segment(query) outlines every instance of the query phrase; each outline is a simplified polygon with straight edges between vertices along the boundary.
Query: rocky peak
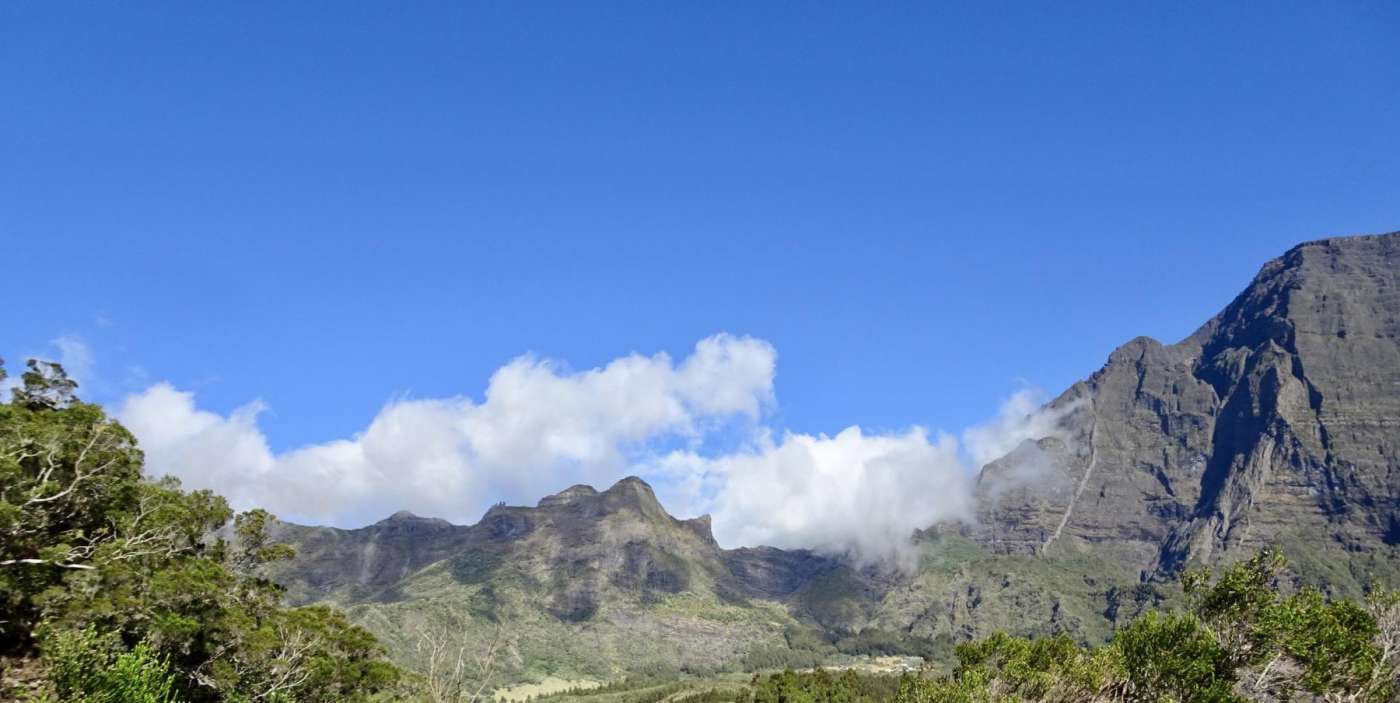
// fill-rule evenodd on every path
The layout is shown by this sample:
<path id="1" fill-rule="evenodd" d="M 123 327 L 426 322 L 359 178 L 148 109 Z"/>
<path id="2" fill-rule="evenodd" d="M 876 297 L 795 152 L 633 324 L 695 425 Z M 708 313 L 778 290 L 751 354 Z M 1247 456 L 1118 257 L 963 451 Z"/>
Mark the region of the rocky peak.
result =
<path id="1" fill-rule="evenodd" d="M 686 520 L 682 520 L 681 524 L 696 534 L 696 536 L 708 544 L 718 546 L 713 535 L 712 528 L 712 517 L 708 514 L 704 514 L 697 517 Z"/>
<path id="2" fill-rule="evenodd" d="M 380 521 L 362 529 L 378 533 L 393 532 L 416 532 L 450 529 L 454 526 L 446 520 L 439 518 L 432 518 L 419 516 L 407 510 L 401 510 Z"/>
<path id="3" fill-rule="evenodd" d="M 1172 571 L 1191 560 L 1207 562 L 1278 540 L 1346 544 L 1363 552 L 1384 543 L 1396 520 L 1400 473 L 1400 323 L 1400 235 L 1396 234 L 1323 240 L 1304 244 L 1265 264 L 1249 286 L 1219 314 L 1182 342 L 1168 346 L 1142 336 L 1113 351 L 1104 367 L 1057 399 L 1052 408 L 1088 399 L 1087 410 L 1066 417 L 1053 485 L 1031 493 L 988 495 L 982 500 L 983 537 L 1001 550 L 1050 553 L 1064 549 L 1110 553 L 1145 572 Z"/>
<path id="4" fill-rule="evenodd" d="M 596 497 L 598 493 L 593 487 L 585 484 L 576 484 L 560 492 L 542 499 L 538 503 L 538 507 L 543 508 L 565 505 L 583 499 Z"/>
<path id="5" fill-rule="evenodd" d="M 438 518 L 424 517 L 407 510 L 401 510 L 394 513 L 380 522 L 382 524 L 386 524 L 416 522 L 422 522 L 446 524 L 450 524 L 445 520 Z"/>
<path id="6" fill-rule="evenodd" d="M 640 478 L 635 476 L 629 476 L 622 479 L 603 492 L 602 496 L 611 507 L 633 509 L 652 517 L 669 515 L 661 505 L 650 485 Z"/>

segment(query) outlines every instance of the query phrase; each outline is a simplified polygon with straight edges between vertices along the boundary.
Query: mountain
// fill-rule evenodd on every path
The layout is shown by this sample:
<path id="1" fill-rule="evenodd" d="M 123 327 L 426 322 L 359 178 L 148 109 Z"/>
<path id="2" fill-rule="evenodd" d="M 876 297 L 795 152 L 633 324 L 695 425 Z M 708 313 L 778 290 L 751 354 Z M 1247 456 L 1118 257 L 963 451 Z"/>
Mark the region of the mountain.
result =
<path id="1" fill-rule="evenodd" d="M 475 525 L 459 526 L 402 512 L 365 528 L 350 530 L 278 524 L 273 537 L 297 546 L 299 557 L 278 574 L 294 604 L 329 600 L 346 608 L 412 663 L 416 640 L 447 621 L 475 646 L 486 646 L 499 622 L 509 629 L 514 657 L 507 665 L 515 679 L 558 674 L 598 677 L 677 667 L 715 667 L 766 647 L 785 648 L 790 632 L 804 628 L 781 602 L 826 574 L 850 570 L 840 561 L 806 552 L 765 549 L 722 550 L 713 538 L 708 517 L 680 521 L 668 515 L 644 480 L 629 476 L 603 492 L 582 484 L 545 498 L 533 507 L 496 505 Z"/>
<path id="2" fill-rule="evenodd" d="M 1060 438 L 1042 442 L 1037 453 L 1055 467 L 1050 485 L 1009 480 L 1019 465 L 1015 455 L 989 466 L 981 475 L 979 539 L 997 551 L 1050 554 L 1091 551 L 1138 569 L 1145 578 L 1170 576 L 1188 564 L 1228 560 L 1270 544 L 1282 544 L 1302 567 L 1327 572 L 1308 576 L 1332 587 L 1354 592 L 1373 575 L 1394 576 L 1394 548 L 1400 541 L 1400 263 L 1400 234 L 1322 240 L 1299 245 L 1265 266 L 1241 295 L 1187 339 L 1169 346 L 1142 336 L 1115 350 L 1104 367 L 1054 400 L 1048 409 L 1062 413 Z"/>
<path id="3" fill-rule="evenodd" d="M 1301 245 L 1265 265 L 1243 293 L 1188 338 L 1170 346 L 1142 336 L 1113 351 L 1105 366 L 1043 407 L 1055 430 L 981 469 L 976 488 L 977 521 L 936 526 L 915 535 L 920 567 L 913 574 L 856 565 L 837 555 L 761 547 L 724 550 L 713 541 L 708 518 L 672 519 L 642 480 L 628 477 L 605 491 L 577 485 L 529 507 L 495 506 L 476 525 L 460 526 L 403 512 L 357 531 L 279 524 L 276 537 L 297 547 L 299 556 L 276 574 L 295 603 L 334 601 L 377 634 L 408 664 L 420 661 L 424 635 L 446 628 L 476 647 L 507 631 L 510 679 L 535 679 L 551 674 L 600 678 L 664 668 L 802 664 L 843 653 L 937 654 L 958 640 L 1003 630 L 1018 634 L 1067 633 L 1086 642 L 1106 639 L 1116 623 L 1178 596 L 1173 579 L 1185 567 L 1230 562 L 1267 545 L 1280 545 L 1292 559 L 1294 579 L 1353 596 L 1373 578 L 1400 584 L 1400 234 L 1322 240 Z"/>

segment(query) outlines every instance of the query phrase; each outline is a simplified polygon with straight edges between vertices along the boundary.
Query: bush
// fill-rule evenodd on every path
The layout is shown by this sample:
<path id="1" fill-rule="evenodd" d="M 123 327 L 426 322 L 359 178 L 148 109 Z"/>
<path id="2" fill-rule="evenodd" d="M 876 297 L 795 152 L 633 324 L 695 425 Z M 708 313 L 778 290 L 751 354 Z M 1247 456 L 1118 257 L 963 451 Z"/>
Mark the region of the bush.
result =
<path id="1" fill-rule="evenodd" d="M 1268 551 L 1226 569 L 1216 578 L 1201 570 L 1183 576 L 1189 607 L 1185 612 L 1148 612 L 1119 631 L 1107 647 L 1084 649 L 1064 636 L 1034 640 L 998 635 L 957 647 L 958 664 L 952 676 L 935 679 L 907 676 L 895 697 L 901 703 L 982 703 L 990 701 L 1151 701 L 1163 703 L 1229 703 L 1246 700 L 1291 700 L 1299 689 L 1321 700 L 1393 701 L 1400 655 L 1400 597 L 1377 589 L 1364 606 L 1350 601 L 1330 602 L 1312 588 L 1285 597 L 1274 585 L 1285 562 L 1275 551 Z"/>
<path id="2" fill-rule="evenodd" d="M 60 700 L 75 703 L 175 703 L 179 700 L 175 692 L 176 675 L 170 670 L 167 659 L 157 656 L 145 642 L 128 651 L 122 651 L 120 639 L 113 633 L 100 634 L 92 627 L 82 630 L 59 631 L 43 642 L 44 657 L 48 665 L 49 680 Z"/>

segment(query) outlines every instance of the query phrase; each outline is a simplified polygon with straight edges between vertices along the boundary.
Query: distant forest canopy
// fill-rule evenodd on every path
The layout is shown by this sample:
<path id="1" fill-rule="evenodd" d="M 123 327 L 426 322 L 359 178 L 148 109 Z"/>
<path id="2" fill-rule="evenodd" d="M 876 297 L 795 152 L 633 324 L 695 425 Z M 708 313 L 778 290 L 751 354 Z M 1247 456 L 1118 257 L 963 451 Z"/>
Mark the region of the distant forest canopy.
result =
<path id="1" fill-rule="evenodd" d="M 292 557 L 290 548 L 267 537 L 273 517 L 261 509 L 235 514 L 224 499 L 208 491 L 183 491 L 174 480 L 146 478 L 136 439 L 98 406 L 77 399 L 75 384 L 60 365 L 31 359 L 9 401 L 0 410 L 0 700 L 93 703 L 415 701 L 466 703 L 493 697 L 493 665 L 509 637 L 510 622 L 500 622 L 485 651 L 469 651 L 448 632 L 423 633 L 416 646 L 428 652 L 423 670 L 409 673 L 392 664 L 373 635 L 328 606 L 282 607 L 283 590 L 267 576 L 267 565 Z M 1311 587 L 1285 593 L 1279 586 L 1284 557 L 1269 550 L 1219 572 L 1191 571 L 1183 576 L 1184 609 L 1148 612 L 1119 629 L 1106 646 L 1086 647 L 1064 635 L 1030 640 L 1001 634 L 957 645 L 954 662 L 929 662 L 926 671 L 895 676 L 811 669 L 755 675 L 743 685 L 718 685 L 703 676 L 675 677 L 670 683 L 632 681 L 548 696 L 608 703 L 775 703 L 897 701 L 909 703 L 1019 701 L 1284 701 L 1300 697 L 1336 701 L 1393 701 L 1400 692 L 1400 595 L 1376 586 L 1363 601 L 1331 600 Z"/>

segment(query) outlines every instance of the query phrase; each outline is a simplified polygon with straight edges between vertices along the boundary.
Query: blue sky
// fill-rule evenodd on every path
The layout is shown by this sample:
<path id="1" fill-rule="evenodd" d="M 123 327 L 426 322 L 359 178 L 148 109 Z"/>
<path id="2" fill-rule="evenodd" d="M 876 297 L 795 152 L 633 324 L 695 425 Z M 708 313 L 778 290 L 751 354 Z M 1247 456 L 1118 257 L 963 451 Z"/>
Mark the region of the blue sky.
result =
<path id="1" fill-rule="evenodd" d="M 584 370 L 632 352 L 685 358 L 697 341 L 722 331 L 764 340 L 778 352 L 773 397 L 762 422 L 779 430 L 833 434 L 850 425 L 890 433 L 916 425 L 955 432 L 988 417 L 1024 382 L 1054 393 L 1096 369 L 1115 346 L 1141 333 L 1174 342 L 1226 304 L 1265 260 L 1308 238 L 1400 229 L 1400 6 L 1385 2 L 1259 3 L 949 3 L 592 3 L 12 4 L 0 9 L 0 239 L 5 246 L 0 351 L 11 364 L 65 336 L 81 339 L 93 354 L 87 396 L 111 404 L 160 380 L 197 395 L 199 406 L 224 415 L 256 398 L 267 406 L 258 423 L 273 451 L 353 436 L 392 398 L 480 397 L 493 371 L 527 351 Z"/>

